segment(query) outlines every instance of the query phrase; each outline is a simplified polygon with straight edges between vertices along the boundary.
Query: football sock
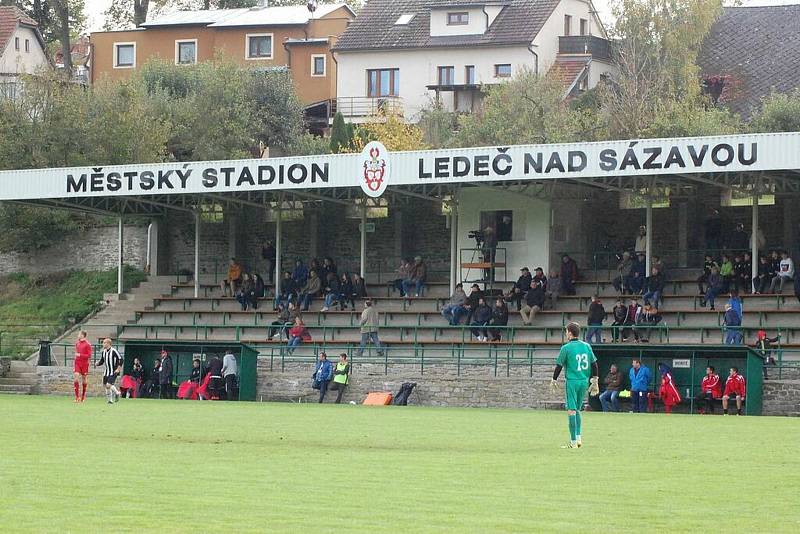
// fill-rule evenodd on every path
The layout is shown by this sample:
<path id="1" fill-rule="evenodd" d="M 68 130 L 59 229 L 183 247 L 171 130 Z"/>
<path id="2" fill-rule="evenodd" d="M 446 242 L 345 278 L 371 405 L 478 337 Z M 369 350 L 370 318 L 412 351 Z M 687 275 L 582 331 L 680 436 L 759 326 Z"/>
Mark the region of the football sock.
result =
<path id="1" fill-rule="evenodd" d="M 582 420 L 582 419 L 580 411 L 577 411 L 575 416 L 576 418 L 576 433 L 575 431 L 576 436 L 581 436 Z"/>
<path id="2" fill-rule="evenodd" d="M 74 389 L 75 397 L 76 400 L 79 400 L 79 384 L 76 380 L 73 385 L 74 385 Z"/>
<path id="3" fill-rule="evenodd" d="M 576 434 L 577 436 L 576 428 L 577 424 L 575 415 L 568 415 L 570 437 L 572 442 L 576 441 Z"/>
<path id="4" fill-rule="evenodd" d="M 85 399 L 86 395 L 86 391 L 87 385 L 88 384 L 84 383 L 82 385 L 82 392 L 81 399 Z"/>
<path id="5" fill-rule="evenodd" d="M 728 414 L 728 410 L 727 408 L 723 410 L 723 412 L 726 416 Z"/>

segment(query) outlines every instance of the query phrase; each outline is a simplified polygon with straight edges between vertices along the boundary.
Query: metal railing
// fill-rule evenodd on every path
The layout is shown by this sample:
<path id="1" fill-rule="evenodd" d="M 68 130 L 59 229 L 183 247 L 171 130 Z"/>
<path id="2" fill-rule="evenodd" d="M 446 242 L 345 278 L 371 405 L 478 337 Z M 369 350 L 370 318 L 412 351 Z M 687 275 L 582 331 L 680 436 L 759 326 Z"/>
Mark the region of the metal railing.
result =
<path id="1" fill-rule="evenodd" d="M 609 60 L 612 58 L 612 41 L 595 36 L 587 35 L 578 35 L 576 36 L 559 36 L 559 53 L 564 54 L 590 54 L 593 58 Z"/>
<path id="2" fill-rule="evenodd" d="M 393 96 L 371 97 L 364 96 L 362 97 L 339 97 L 333 100 L 334 105 L 332 111 L 332 115 L 339 111 L 344 117 L 351 118 L 361 118 L 374 116 L 382 113 L 400 115 L 403 113 L 403 103 L 400 97 Z"/>

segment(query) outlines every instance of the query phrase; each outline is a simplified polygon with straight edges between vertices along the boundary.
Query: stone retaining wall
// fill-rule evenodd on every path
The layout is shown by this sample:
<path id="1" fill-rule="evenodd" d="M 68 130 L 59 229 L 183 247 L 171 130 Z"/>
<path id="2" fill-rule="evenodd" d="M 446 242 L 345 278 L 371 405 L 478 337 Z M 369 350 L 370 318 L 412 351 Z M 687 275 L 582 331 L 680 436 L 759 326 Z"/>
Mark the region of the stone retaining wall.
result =
<path id="1" fill-rule="evenodd" d="M 800 416 L 800 380 L 768 380 L 764 385 L 763 415 L 787 415 Z"/>

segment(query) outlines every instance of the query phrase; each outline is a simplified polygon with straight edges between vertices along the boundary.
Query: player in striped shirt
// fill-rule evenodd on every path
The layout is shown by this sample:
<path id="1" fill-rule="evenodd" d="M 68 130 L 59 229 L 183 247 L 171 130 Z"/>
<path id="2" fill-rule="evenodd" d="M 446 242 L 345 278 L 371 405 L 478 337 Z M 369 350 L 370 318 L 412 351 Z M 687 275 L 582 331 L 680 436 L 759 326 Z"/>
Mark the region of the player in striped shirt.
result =
<path id="1" fill-rule="evenodd" d="M 110 338 L 103 339 L 101 356 L 96 366 L 104 368 L 103 382 L 106 392 L 107 402 L 113 405 L 115 398 L 120 398 L 120 392 L 115 385 L 116 378 L 120 373 L 122 367 L 123 361 L 118 351 L 112 347 L 112 342 Z"/>

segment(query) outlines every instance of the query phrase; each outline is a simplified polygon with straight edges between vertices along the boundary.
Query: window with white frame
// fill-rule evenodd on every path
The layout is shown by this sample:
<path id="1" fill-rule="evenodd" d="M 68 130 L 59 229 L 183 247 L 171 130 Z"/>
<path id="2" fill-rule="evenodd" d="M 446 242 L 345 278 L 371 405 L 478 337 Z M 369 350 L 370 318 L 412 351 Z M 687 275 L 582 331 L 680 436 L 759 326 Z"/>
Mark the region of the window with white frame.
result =
<path id="1" fill-rule="evenodd" d="M 15 37 L 15 50 L 18 51 L 20 50 L 20 39 L 19 37 Z"/>
<path id="2" fill-rule="evenodd" d="M 131 68 L 135 67 L 136 57 L 136 43 L 114 43 L 114 68 Z"/>
<path id="3" fill-rule="evenodd" d="M 469 12 L 449 12 L 447 15 L 447 25 L 469 25 Z"/>
<path id="4" fill-rule="evenodd" d="M 475 70 L 475 65 L 465 65 L 465 84 L 471 85 L 476 83 Z"/>
<path id="5" fill-rule="evenodd" d="M 311 55 L 311 76 L 316 77 L 324 77 L 326 74 L 326 57 L 323 53 L 318 55 Z"/>
<path id="6" fill-rule="evenodd" d="M 511 64 L 495 64 L 494 67 L 495 77 L 500 78 L 504 78 L 511 77 L 512 73 L 512 69 Z"/>
<path id="7" fill-rule="evenodd" d="M 273 34 L 246 34 L 246 59 L 270 59 L 273 55 Z"/>
<path id="8" fill-rule="evenodd" d="M 175 63 L 181 65 L 186 65 L 195 64 L 197 61 L 197 39 L 191 40 L 175 40 Z"/>
<path id="9" fill-rule="evenodd" d="M 24 46 L 26 54 L 30 52 L 30 41 L 29 39 L 25 39 Z"/>

